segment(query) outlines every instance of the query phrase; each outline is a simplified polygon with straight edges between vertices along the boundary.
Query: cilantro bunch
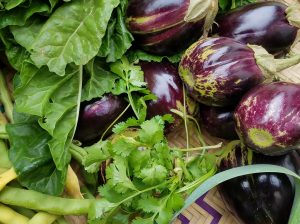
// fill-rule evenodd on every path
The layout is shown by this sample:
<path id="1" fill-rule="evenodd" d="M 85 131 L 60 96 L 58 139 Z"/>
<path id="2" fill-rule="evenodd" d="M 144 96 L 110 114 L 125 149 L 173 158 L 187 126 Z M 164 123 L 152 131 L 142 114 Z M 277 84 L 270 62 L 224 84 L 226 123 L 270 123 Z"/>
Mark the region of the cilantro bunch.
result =
<path id="1" fill-rule="evenodd" d="M 84 148 L 85 155 L 82 159 L 82 163 L 90 173 L 97 173 L 102 163 L 110 164 L 106 167 L 106 183 L 98 188 L 98 191 L 101 199 L 96 201 L 95 208 L 95 214 L 88 216 L 97 223 L 122 223 L 145 224 L 152 223 L 165 224 L 169 223 L 175 213 L 181 209 L 184 203 L 184 199 L 186 195 L 197 187 L 204 181 L 216 172 L 216 158 L 213 154 L 207 155 L 201 153 L 192 157 L 186 157 L 185 149 L 174 148 L 170 147 L 164 133 L 164 127 L 166 122 L 172 122 L 171 116 L 168 115 L 163 117 L 157 116 L 138 125 L 135 119 L 130 119 L 126 122 L 120 123 L 114 127 L 114 134 L 110 139 L 99 142 L 91 146 Z"/>

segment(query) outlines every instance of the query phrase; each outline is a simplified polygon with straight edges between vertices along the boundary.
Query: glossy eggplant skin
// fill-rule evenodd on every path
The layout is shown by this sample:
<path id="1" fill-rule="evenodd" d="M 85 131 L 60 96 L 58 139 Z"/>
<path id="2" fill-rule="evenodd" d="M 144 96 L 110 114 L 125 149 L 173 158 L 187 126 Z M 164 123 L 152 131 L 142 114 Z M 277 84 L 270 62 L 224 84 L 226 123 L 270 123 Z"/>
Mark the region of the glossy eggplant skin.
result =
<path id="1" fill-rule="evenodd" d="M 171 128 L 178 126 L 182 119 L 170 111 L 174 109 L 181 111 L 183 110 L 184 100 L 183 84 L 178 74 L 178 71 L 176 66 L 166 61 L 163 62 L 140 62 L 140 65 L 144 74 L 145 81 L 149 90 L 158 98 L 149 102 L 147 106 L 147 118 L 149 119 L 155 116 L 160 115 L 171 114 L 174 116 L 175 120 Z M 187 98 L 186 106 L 188 114 L 193 115 L 197 112 L 197 104 L 191 99 Z"/>
<path id="2" fill-rule="evenodd" d="M 279 155 L 284 154 L 291 150 L 299 149 L 300 143 L 300 85 L 298 84 L 283 82 L 273 82 L 275 83 L 263 84 L 249 91 L 243 98 L 235 110 L 234 117 L 237 130 L 239 135 L 245 144 L 254 150 L 267 155 Z"/>
<path id="3" fill-rule="evenodd" d="M 127 103 L 121 96 L 116 96 L 109 94 L 102 97 L 102 98 L 87 102 L 83 102 L 80 107 L 80 111 L 77 128 L 75 134 L 75 139 L 80 141 L 84 143 L 93 141 L 98 139 L 115 119 L 126 109 Z"/>
<path id="4" fill-rule="evenodd" d="M 227 37 L 217 37 L 215 38 L 208 38 L 202 39 L 190 46 L 183 56 L 179 66 L 179 73 L 187 88 L 190 95 L 197 101 L 209 106 L 226 106 L 235 105 L 247 91 L 261 82 L 265 79 L 263 74 L 256 62 L 253 50 L 246 45 Z"/>
<path id="5" fill-rule="evenodd" d="M 213 107 L 202 105 L 200 107 L 200 117 L 201 123 L 206 130 L 207 130 L 210 135 L 220 138 L 228 140 L 234 140 L 239 139 L 239 138 L 235 130 L 235 126 L 234 119 L 233 120 L 234 107 Z"/>
<path id="6" fill-rule="evenodd" d="M 197 40 L 203 34 L 203 28 L 204 20 L 193 22 L 185 22 L 184 18 L 188 10 L 190 2 L 189 0 L 130 0 L 128 6 L 126 23 L 127 21 L 127 27 L 134 36 L 137 44 L 147 52 L 159 55 L 171 55 L 180 52 L 189 46 L 193 42 Z"/>
<path id="7" fill-rule="evenodd" d="M 294 42 L 296 38 L 298 28 L 290 25 L 286 17 L 285 11 L 287 6 L 278 2 L 261 2 L 250 4 L 232 11 L 218 19 L 218 32 L 220 36 L 229 37 L 246 44 L 251 44 L 263 46 L 269 53 L 275 54 L 289 49 Z"/>
<path id="8" fill-rule="evenodd" d="M 294 186 L 293 179 L 283 174 L 271 173 L 262 173 L 260 174 L 255 174 L 234 178 L 223 183 L 219 186 L 219 190 L 222 196 L 236 215 L 238 217 L 246 224 L 287 224 L 293 202 L 294 196 Z M 271 164 L 285 167 L 297 173 L 300 171 L 300 156 L 294 151 L 286 155 L 273 157 L 267 156 L 260 154 L 253 153 L 252 164 Z M 239 147 L 235 147 L 237 148 L 226 158 L 221 163 L 220 170 L 224 170 L 243 165 L 248 164 L 247 157 L 247 150 L 243 150 Z"/>

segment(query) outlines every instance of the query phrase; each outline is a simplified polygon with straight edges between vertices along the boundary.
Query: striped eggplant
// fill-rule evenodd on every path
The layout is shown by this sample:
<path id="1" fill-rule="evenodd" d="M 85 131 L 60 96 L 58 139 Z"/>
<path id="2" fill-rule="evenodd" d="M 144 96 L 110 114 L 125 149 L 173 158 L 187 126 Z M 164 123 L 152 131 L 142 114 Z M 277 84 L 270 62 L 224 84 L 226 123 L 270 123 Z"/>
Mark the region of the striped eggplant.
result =
<path id="1" fill-rule="evenodd" d="M 229 37 L 246 44 L 253 44 L 262 46 L 270 53 L 275 54 L 280 53 L 289 49 L 296 39 L 297 33 L 300 27 L 300 7 L 295 4 L 288 7 L 282 3 L 273 1 L 269 2 L 263 2 L 253 3 L 234 10 L 222 16 L 217 20 L 218 26 L 218 32 L 220 36 Z"/>
<path id="2" fill-rule="evenodd" d="M 237 134 L 235 130 L 235 126 L 233 116 L 234 108 L 232 107 L 213 107 L 204 105 L 200 105 L 200 115 L 201 125 L 207 130 L 210 135 L 220 138 L 224 139 L 231 140 L 239 139 Z"/>
<path id="3" fill-rule="evenodd" d="M 177 126 L 181 123 L 182 119 L 171 111 L 173 109 L 183 112 L 184 98 L 183 84 L 179 76 L 177 67 L 174 65 L 166 61 L 158 63 L 159 62 L 147 62 L 141 61 L 140 65 L 144 74 L 145 81 L 149 90 L 158 98 L 155 100 L 149 101 L 147 108 L 147 118 L 149 119 L 155 116 L 159 115 L 172 114 L 176 120 L 166 129 L 169 131 Z M 193 115 L 197 113 L 198 106 L 192 98 L 186 97 L 186 107 L 188 115 Z"/>
<path id="4" fill-rule="evenodd" d="M 218 10 L 218 0 L 130 0 L 128 5 L 126 22 L 128 28 L 135 38 L 137 44 L 147 52 L 160 55 L 169 55 L 177 53 L 187 48 L 190 44 L 196 40 L 211 27 Z"/>
<path id="5" fill-rule="evenodd" d="M 242 223 L 249 224 L 287 224 L 290 214 L 294 197 L 294 185 L 293 178 L 286 176 L 288 175 L 273 173 L 263 173 L 259 174 L 252 174 L 239 177 L 229 180 L 219 185 L 219 192 L 236 216 L 242 220 Z M 300 156 L 294 151 L 286 155 L 271 157 L 255 153 L 249 150 L 236 145 L 229 155 L 220 162 L 220 170 L 226 170 L 235 167 L 251 164 L 270 164 L 282 166 L 299 174 L 300 168 Z"/>
<path id="6" fill-rule="evenodd" d="M 298 84 L 283 82 L 274 82 L 276 83 L 263 84 L 248 92 L 243 98 L 235 110 L 234 117 L 237 131 L 240 137 L 247 146 L 258 152 L 268 155 L 279 155 L 284 154 L 291 150 L 299 149 L 300 145 L 300 85 Z"/>
<path id="7" fill-rule="evenodd" d="M 264 48 L 254 45 L 246 45 L 231 38 L 223 37 L 217 37 L 215 38 L 208 38 L 202 39 L 190 46 L 182 57 L 179 67 L 179 74 L 186 85 L 189 93 L 196 100 L 201 103 L 211 106 L 224 106 L 235 105 L 248 90 L 267 79 L 272 79 L 276 76 L 277 72 L 300 62 L 300 55 L 295 55 L 289 58 L 283 59 L 274 59 L 274 56 L 269 54 Z"/>

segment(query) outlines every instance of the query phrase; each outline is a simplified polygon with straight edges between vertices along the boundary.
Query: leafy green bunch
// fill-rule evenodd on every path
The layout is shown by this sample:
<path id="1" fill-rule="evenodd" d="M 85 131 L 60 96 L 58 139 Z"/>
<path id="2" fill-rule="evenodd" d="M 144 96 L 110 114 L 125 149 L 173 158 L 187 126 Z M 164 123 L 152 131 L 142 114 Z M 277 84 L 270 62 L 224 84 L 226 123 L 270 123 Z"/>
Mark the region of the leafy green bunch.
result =
<path id="1" fill-rule="evenodd" d="M 158 116 L 146 121 L 139 126 L 133 124 L 132 120 L 118 124 L 114 129 L 114 135 L 108 140 L 99 142 L 92 146 L 85 148 L 86 154 L 83 159 L 83 163 L 89 172 L 97 172 L 102 163 L 109 163 L 105 170 L 106 183 L 98 188 L 101 199 L 97 201 L 95 217 L 99 223 L 128 223 L 132 219 L 134 224 L 149 223 L 167 224 L 173 216 L 184 204 L 184 198 L 187 193 L 194 189 L 216 172 L 215 159 L 214 155 L 208 156 L 196 156 L 187 158 L 185 153 L 180 149 L 170 147 L 164 135 L 164 130 L 165 122 L 171 121 L 170 116 L 162 117 Z"/>

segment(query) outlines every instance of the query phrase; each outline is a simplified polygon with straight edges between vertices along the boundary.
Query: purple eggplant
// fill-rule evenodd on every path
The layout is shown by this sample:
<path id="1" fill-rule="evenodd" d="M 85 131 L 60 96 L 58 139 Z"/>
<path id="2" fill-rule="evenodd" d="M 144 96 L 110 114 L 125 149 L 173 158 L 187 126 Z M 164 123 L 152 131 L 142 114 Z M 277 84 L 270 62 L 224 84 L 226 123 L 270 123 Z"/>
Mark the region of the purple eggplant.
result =
<path id="1" fill-rule="evenodd" d="M 247 93 L 236 108 L 234 115 L 237 131 L 244 143 L 254 150 L 267 155 L 279 155 L 295 149 L 299 149 L 300 145 L 300 85 L 298 84 L 283 82 L 277 82 L 273 83 L 261 85 Z"/>
<path id="2" fill-rule="evenodd" d="M 209 28 L 213 21 L 217 12 L 217 4 L 215 0 L 205 0 L 208 2 L 200 10 L 197 8 L 202 1 L 198 0 L 194 1 L 186 0 L 131 0 L 128 5 L 126 22 L 129 30 L 133 33 L 137 44 L 147 52 L 160 55 L 169 55 L 177 53 L 187 48 L 190 44 L 198 39 L 203 33 L 204 29 Z"/>
<path id="3" fill-rule="evenodd" d="M 115 120 L 125 109 L 128 103 L 120 96 L 116 96 L 109 94 L 102 97 L 102 98 L 87 102 L 83 102 L 81 105 L 79 117 L 77 127 L 75 134 L 75 139 L 85 143 L 86 142 L 91 142 L 98 139 Z"/>
<path id="4" fill-rule="evenodd" d="M 221 17 L 217 20 L 218 26 L 218 32 L 220 36 L 229 37 L 246 44 L 253 44 L 263 46 L 268 52 L 273 54 L 288 50 L 294 42 L 296 38 L 297 32 L 300 26 L 300 21 L 297 27 L 294 22 L 289 22 L 287 18 L 291 20 L 294 19 L 286 14 L 287 6 L 278 2 L 258 2 L 236 9 Z"/>
<path id="5" fill-rule="evenodd" d="M 260 174 L 253 174 L 235 178 L 227 181 L 219 185 L 219 190 L 222 196 L 236 215 L 238 217 L 246 224 L 287 224 L 294 198 L 294 184 L 293 179 L 284 174 L 270 173 L 262 173 Z M 270 164 L 282 166 L 298 173 L 300 172 L 300 156 L 294 151 L 286 155 L 273 157 L 253 153 L 249 150 L 237 146 L 227 157 L 223 159 L 220 165 L 220 170 L 226 170 L 235 167 L 250 164 Z M 247 160 L 252 157 L 252 161 Z"/>
<path id="6" fill-rule="evenodd" d="M 144 78 L 148 88 L 157 98 L 157 99 L 149 102 L 147 106 L 147 118 L 149 119 L 153 117 L 158 115 L 171 114 L 175 117 L 175 120 L 170 129 L 177 127 L 183 119 L 171 112 L 172 108 L 183 112 L 184 99 L 183 84 L 178 74 L 177 67 L 172 64 L 165 61 L 160 63 L 154 62 L 140 62 L 141 67 L 144 73 Z M 197 104 L 193 100 L 186 96 L 186 103 L 187 113 L 190 115 L 194 115 L 197 111 Z"/>
<path id="7" fill-rule="evenodd" d="M 181 60 L 179 67 L 179 74 L 186 85 L 189 93 L 194 99 L 201 103 L 211 106 L 224 106 L 235 105 L 248 90 L 260 83 L 266 79 L 270 79 L 274 77 L 278 71 L 298 63 L 300 60 L 300 56 L 296 55 L 290 58 L 284 59 L 274 59 L 274 57 L 266 52 L 262 47 L 256 46 L 251 47 L 247 45 L 230 38 L 224 37 L 219 37 L 215 38 L 208 38 L 202 39 L 192 45 L 185 53 Z"/>
<path id="8" fill-rule="evenodd" d="M 238 139 L 238 136 L 235 130 L 235 126 L 233 116 L 234 108 L 230 107 L 213 107 L 202 105 L 200 107 L 200 117 L 201 123 L 206 130 L 213 136 L 224 139 L 229 140 L 233 140 Z"/>

